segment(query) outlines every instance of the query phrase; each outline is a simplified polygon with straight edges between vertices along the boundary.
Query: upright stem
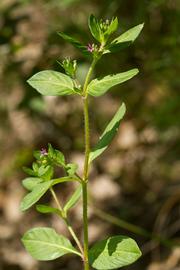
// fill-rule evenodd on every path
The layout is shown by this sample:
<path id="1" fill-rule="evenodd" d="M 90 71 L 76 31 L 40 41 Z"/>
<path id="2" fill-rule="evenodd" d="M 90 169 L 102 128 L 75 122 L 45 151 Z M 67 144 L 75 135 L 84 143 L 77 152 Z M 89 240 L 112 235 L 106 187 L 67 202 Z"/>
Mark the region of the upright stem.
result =
<path id="1" fill-rule="evenodd" d="M 87 208 L 88 202 L 88 196 L 87 191 L 88 179 L 89 161 L 90 145 L 89 126 L 89 121 L 88 104 L 88 100 L 87 96 L 84 100 L 84 112 L 85 132 L 85 152 L 84 169 L 82 185 L 82 189 L 83 205 L 83 224 L 84 244 L 84 270 L 89 270 L 88 247 L 88 206 Z"/>
<path id="2" fill-rule="evenodd" d="M 88 210 L 87 208 L 88 204 L 87 187 L 87 182 L 83 182 L 82 184 L 83 200 L 83 226 L 84 242 L 84 270 L 89 270 L 89 260 L 88 255 L 89 251 L 88 242 Z"/>
<path id="3" fill-rule="evenodd" d="M 84 122 L 85 142 L 85 148 L 84 169 L 82 182 L 82 186 L 83 208 L 83 224 L 84 244 L 84 270 L 89 270 L 89 250 L 88 229 L 88 182 L 89 164 L 90 144 L 90 140 L 89 119 L 88 98 L 88 94 L 87 90 L 90 79 L 94 68 L 96 64 L 100 57 L 94 57 L 91 65 L 86 76 L 82 93 L 84 105 L 83 109 L 84 113 Z"/>
<path id="4" fill-rule="evenodd" d="M 85 136 L 85 153 L 84 168 L 82 185 L 83 209 L 83 225 L 84 245 L 84 270 L 89 270 L 89 260 L 88 255 L 89 251 L 88 246 L 89 246 L 88 241 L 88 192 L 87 188 L 88 182 L 89 162 L 90 146 L 90 138 L 89 119 L 88 102 L 88 98 L 87 87 L 95 65 L 98 59 L 94 58 L 86 77 L 83 89 L 83 94 L 84 108 L 83 106 L 84 116 Z"/>
<path id="5" fill-rule="evenodd" d="M 91 76 L 94 68 L 98 60 L 98 58 L 94 58 L 90 67 L 86 76 L 85 83 L 84 82 L 83 92 L 82 94 L 85 98 L 87 95 L 87 87 Z"/>

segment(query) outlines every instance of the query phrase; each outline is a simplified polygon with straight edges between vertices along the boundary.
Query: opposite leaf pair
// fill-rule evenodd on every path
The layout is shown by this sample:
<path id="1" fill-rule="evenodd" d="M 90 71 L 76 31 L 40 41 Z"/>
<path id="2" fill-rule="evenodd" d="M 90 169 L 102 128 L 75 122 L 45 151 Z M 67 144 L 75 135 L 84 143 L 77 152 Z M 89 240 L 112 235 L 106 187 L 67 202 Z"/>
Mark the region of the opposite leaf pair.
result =
<path id="1" fill-rule="evenodd" d="M 115 18 L 110 21 L 97 20 L 92 14 L 89 18 L 89 27 L 92 35 L 98 43 L 85 46 L 75 39 L 68 35 L 63 33 L 58 33 L 61 37 L 72 44 L 86 55 L 92 56 L 93 60 L 85 79 L 83 87 L 81 86 L 76 75 L 77 64 L 76 60 L 65 59 L 61 64 L 64 69 L 66 74 L 57 71 L 47 70 L 39 72 L 29 79 L 28 83 L 42 95 L 54 96 L 75 95 L 82 98 L 84 109 L 85 141 L 85 148 L 84 169 L 82 177 L 77 174 L 77 165 L 73 163 L 66 163 L 64 156 L 61 152 L 49 145 L 48 150 L 35 151 L 34 155 L 36 159 L 31 168 L 25 168 L 25 171 L 31 176 L 23 180 L 23 185 L 29 192 L 24 198 L 21 203 L 21 210 L 24 211 L 35 205 L 46 192 L 50 191 L 53 198 L 57 206 L 57 208 L 48 205 L 36 204 L 36 210 L 44 214 L 54 213 L 62 218 L 78 248 L 77 250 L 67 238 L 56 233 L 53 229 L 44 227 L 31 229 L 23 236 L 22 240 L 26 248 L 35 259 L 42 260 L 52 260 L 69 253 L 77 255 L 82 258 L 84 265 L 84 270 L 90 270 L 89 265 L 98 270 L 116 269 L 131 264 L 141 256 L 141 252 L 134 240 L 128 237 L 120 235 L 111 237 L 105 240 L 98 242 L 89 250 L 88 235 L 88 177 L 89 167 L 92 161 L 102 154 L 111 142 L 115 135 L 126 110 L 125 104 L 123 103 L 105 129 L 96 145 L 91 151 L 90 146 L 88 99 L 88 95 L 96 97 L 100 96 L 107 92 L 111 87 L 122 83 L 132 78 L 138 73 L 138 69 L 132 69 L 128 71 L 97 78 L 90 81 L 95 65 L 99 61 L 103 54 L 114 52 L 130 45 L 136 39 L 143 27 L 143 24 L 137 25 L 118 37 L 114 39 L 113 36 L 118 27 L 118 19 Z M 71 225 L 68 218 L 68 212 L 78 201 L 82 196 L 83 220 L 83 247 Z M 63 206 L 62 206 L 53 188 L 55 185 L 76 180 L 78 187 Z M 60 167 L 65 171 L 65 176 L 60 178 L 54 178 L 54 166 Z"/>

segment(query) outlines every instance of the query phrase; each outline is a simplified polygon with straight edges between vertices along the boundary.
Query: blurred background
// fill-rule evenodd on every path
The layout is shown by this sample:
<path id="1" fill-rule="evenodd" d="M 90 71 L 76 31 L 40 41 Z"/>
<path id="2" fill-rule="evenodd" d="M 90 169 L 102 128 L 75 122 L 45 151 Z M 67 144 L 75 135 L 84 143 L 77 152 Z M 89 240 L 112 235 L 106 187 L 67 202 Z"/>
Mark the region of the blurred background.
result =
<path id="1" fill-rule="evenodd" d="M 117 15 L 119 19 L 119 34 L 140 23 L 145 22 L 145 26 L 140 36 L 132 46 L 118 53 L 105 56 L 98 64 L 94 75 L 115 73 L 138 67 L 141 71 L 136 77 L 124 84 L 115 87 L 104 96 L 91 100 L 91 143 L 95 144 L 100 134 L 123 100 L 127 106 L 127 113 L 111 146 L 104 154 L 95 161 L 91 170 L 91 194 L 96 208 L 91 207 L 89 214 L 89 225 L 90 243 L 113 234 L 126 234 L 137 240 L 144 254 L 137 263 L 125 269 L 130 270 L 180 270 L 180 247 L 179 249 L 180 209 L 180 102 L 179 88 L 180 82 L 180 34 L 180 2 L 176 0 L 103 0 L 48 0 L 0 0 L 0 7 L 0 200 L 0 270 L 58 270 L 63 269 L 74 270 L 83 269 L 76 257 L 67 257 L 51 262 L 36 262 L 26 252 L 20 241 L 21 237 L 26 230 L 36 226 L 53 226 L 60 233 L 68 235 L 63 223 L 53 216 L 39 214 L 33 209 L 24 213 L 19 212 L 20 201 L 25 193 L 20 181 L 26 177 L 21 166 L 30 166 L 33 160 L 32 151 L 47 146 L 48 142 L 63 151 L 68 161 L 77 162 L 81 173 L 83 162 L 83 121 L 81 100 L 76 97 L 42 97 L 26 83 L 27 79 L 38 71 L 46 69 L 62 70 L 56 61 L 68 56 L 78 60 L 79 66 L 78 74 L 82 79 L 89 65 L 89 59 L 84 58 L 75 48 L 65 42 L 57 35 L 57 31 L 64 31 L 79 39 L 85 44 L 93 42 L 87 27 L 87 18 L 92 12 L 99 18 L 110 18 Z M 82 217 L 82 208 L 78 205 L 71 213 L 71 220 L 77 232 L 81 235 Z M 74 187 L 64 183 L 57 192 L 63 202 Z M 41 200 L 51 202 L 51 198 L 48 194 Z"/>

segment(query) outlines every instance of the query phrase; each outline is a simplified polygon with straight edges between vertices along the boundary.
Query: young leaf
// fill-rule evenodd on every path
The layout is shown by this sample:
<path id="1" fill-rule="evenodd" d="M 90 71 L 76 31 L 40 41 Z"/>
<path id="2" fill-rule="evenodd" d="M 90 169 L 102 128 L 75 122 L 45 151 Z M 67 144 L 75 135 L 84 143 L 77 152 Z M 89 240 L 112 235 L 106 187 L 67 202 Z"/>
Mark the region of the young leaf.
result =
<path id="1" fill-rule="evenodd" d="M 107 31 L 103 34 L 109 36 L 112 34 L 117 30 L 118 26 L 118 18 L 117 17 L 113 19 L 112 20 L 109 26 L 108 27 Z"/>
<path id="2" fill-rule="evenodd" d="M 24 211 L 28 209 L 33 205 L 47 192 L 49 188 L 55 185 L 60 183 L 72 181 L 76 181 L 77 180 L 73 177 L 67 176 L 69 177 L 64 177 L 51 180 L 52 181 L 48 181 L 41 183 L 37 184 L 32 191 L 25 196 L 22 201 L 20 207 L 21 211 Z"/>
<path id="3" fill-rule="evenodd" d="M 37 204 L 39 205 L 36 205 L 36 210 L 41 213 L 46 214 L 50 213 L 54 213 L 58 215 L 61 215 L 61 211 L 59 209 L 51 207 L 46 205 L 41 204 Z"/>
<path id="4" fill-rule="evenodd" d="M 110 45 L 108 45 L 106 50 L 104 50 L 103 54 L 106 54 L 111 52 L 115 52 L 128 46 L 131 45 L 138 36 L 143 28 L 144 24 L 145 23 L 142 23 L 130 29 L 112 41 Z"/>
<path id="5" fill-rule="evenodd" d="M 38 201 L 46 192 L 51 186 L 52 185 L 52 181 L 48 181 L 41 183 L 37 184 L 33 190 L 25 196 L 21 202 L 20 206 L 20 210 L 23 211 L 27 210 L 28 209 Z"/>
<path id="6" fill-rule="evenodd" d="M 89 94 L 96 97 L 99 96 L 103 95 L 106 92 L 112 87 L 116 85 L 124 82 L 130 79 L 136 75 L 139 72 L 138 69 L 133 69 L 126 72 L 116 74 L 112 75 L 105 76 L 105 77 L 92 80 L 88 86 L 87 90 Z"/>
<path id="7" fill-rule="evenodd" d="M 89 28 L 93 37 L 100 42 L 102 41 L 101 36 L 101 31 L 98 21 L 95 16 L 91 14 L 88 21 Z"/>
<path id="8" fill-rule="evenodd" d="M 71 243 L 68 239 L 61 235 L 57 234 L 55 230 L 50 228 L 44 227 L 40 227 L 38 228 L 34 228 L 25 233 L 25 234 L 22 239 L 22 241 L 26 249 L 34 259 L 40 260 L 43 261 L 53 260 L 62 256 L 69 253 L 73 253 L 80 256 L 82 255 L 73 247 Z"/>
<path id="9" fill-rule="evenodd" d="M 39 167 L 38 172 L 38 176 L 44 179 L 45 180 L 51 180 L 51 179 L 53 176 L 54 171 L 53 167 L 49 165 L 47 166 L 46 166 L 43 165 Z"/>
<path id="10" fill-rule="evenodd" d="M 81 184 L 75 191 L 68 201 L 67 202 L 64 207 L 64 211 L 66 212 L 74 206 L 79 200 L 81 196 L 82 192 Z"/>
<path id="11" fill-rule="evenodd" d="M 125 236 L 114 236 L 112 237 L 111 237 L 106 240 L 101 241 L 97 243 L 90 249 L 89 254 L 89 258 L 91 266 L 96 269 L 106 270 L 115 269 L 131 264 L 137 260 L 141 255 L 141 252 L 138 246 L 134 240 Z"/>
<path id="12" fill-rule="evenodd" d="M 60 32 L 57 33 L 65 40 L 70 43 L 75 47 L 81 51 L 85 56 L 87 56 L 92 55 L 87 51 L 87 47 L 83 45 L 76 39 L 75 38 L 68 35 L 64 33 Z"/>
<path id="13" fill-rule="evenodd" d="M 93 150 L 91 151 L 89 159 L 89 163 L 91 162 L 101 154 L 108 146 L 114 137 L 117 131 L 120 124 L 120 122 L 124 115 L 126 110 L 125 104 L 123 103 L 118 110 L 110 122 L 105 129 L 102 135 L 101 136 L 99 141 Z"/>
<path id="14" fill-rule="evenodd" d="M 23 169 L 24 172 L 31 176 L 37 176 L 37 173 L 35 172 L 30 168 L 24 166 Z"/>
<path id="15" fill-rule="evenodd" d="M 50 70 L 44 70 L 46 71 L 41 71 L 32 76 L 27 82 L 41 94 L 43 95 L 52 96 L 58 96 L 75 94 L 73 80 L 68 76 L 62 73 L 56 71 Z"/>
<path id="16" fill-rule="evenodd" d="M 75 175 L 76 172 L 78 168 L 78 165 L 74 163 L 70 163 L 66 165 L 66 171 L 69 176 L 71 176 Z"/>
<path id="17" fill-rule="evenodd" d="M 44 181 L 43 180 L 43 179 L 35 177 L 27 177 L 29 178 L 25 178 L 22 182 L 22 184 L 24 187 L 25 188 L 30 191 L 32 191 L 36 186 L 38 184 Z"/>
<path id="18" fill-rule="evenodd" d="M 65 166 L 65 158 L 63 154 L 63 153 L 58 150 L 55 149 L 54 152 L 55 153 L 54 156 L 54 160 L 56 164 L 61 166 Z"/>

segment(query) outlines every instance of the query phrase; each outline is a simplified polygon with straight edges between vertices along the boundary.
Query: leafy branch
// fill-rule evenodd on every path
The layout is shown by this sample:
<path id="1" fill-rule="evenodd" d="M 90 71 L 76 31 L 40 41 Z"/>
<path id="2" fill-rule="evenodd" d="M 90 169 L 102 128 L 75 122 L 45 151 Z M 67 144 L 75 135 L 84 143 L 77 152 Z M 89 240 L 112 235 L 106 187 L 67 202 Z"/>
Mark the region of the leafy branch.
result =
<path id="1" fill-rule="evenodd" d="M 24 171 L 30 176 L 22 181 L 23 186 L 27 189 L 28 193 L 23 199 L 20 206 L 21 210 L 24 211 L 35 205 L 37 211 L 43 214 L 57 214 L 64 222 L 77 247 L 74 247 L 68 239 L 56 232 L 51 228 L 42 227 L 32 229 L 25 233 L 22 239 L 23 244 L 32 257 L 38 260 L 52 260 L 69 253 L 80 256 L 83 260 L 84 264 L 84 270 L 89 270 L 91 266 L 96 269 L 113 269 L 125 266 L 134 262 L 141 256 L 141 252 L 138 246 L 134 240 L 126 236 L 118 235 L 110 237 L 97 243 L 89 249 L 88 228 L 88 194 L 89 172 L 91 162 L 104 152 L 116 134 L 126 110 L 125 103 L 121 105 L 105 129 L 96 145 L 91 150 L 90 143 L 89 112 L 89 96 L 97 97 L 103 95 L 114 86 L 122 83 L 134 77 L 139 72 L 138 69 L 133 69 L 120 73 L 107 75 L 99 78 L 92 79 L 92 74 L 97 63 L 104 54 L 115 52 L 132 44 L 138 36 L 143 28 L 143 24 L 137 25 L 114 39 L 114 34 L 118 28 L 118 21 L 117 17 L 110 20 L 99 20 L 92 14 L 88 21 L 89 29 L 96 43 L 85 45 L 81 44 L 81 42 L 66 34 L 61 32 L 58 33 L 64 40 L 70 43 L 82 52 L 83 54 L 92 58 L 92 62 L 85 78 L 84 85 L 81 86 L 76 75 L 77 67 L 77 61 L 67 58 L 59 64 L 64 68 L 65 74 L 58 71 L 48 70 L 38 72 L 29 79 L 27 82 L 41 94 L 47 96 L 55 96 L 74 95 L 82 99 L 83 104 L 84 122 L 85 150 L 83 175 L 82 176 L 77 173 L 78 165 L 73 163 L 67 163 L 62 152 L 53 148 L 51 144 L 48 145 L 48 149 L 42 149 L 33 153 L 36 160 L 32 165 L 32 168 L 24 168 Z M 79 202 L 82 197 L 83 215 L 83 244 L 69 222 L 69 210 Z M 76 182 L 78 186 L 66 203 L 62 205 L 54 190 L 55 186 L 65 182 Z M 49 205 L 37 204 L 43 195 L 49 191 L 56 204 L 57 209 Z M 64 176 L 57 178 L 54 174 L 56 167 L 61 167 L 64 172 Z"/>

